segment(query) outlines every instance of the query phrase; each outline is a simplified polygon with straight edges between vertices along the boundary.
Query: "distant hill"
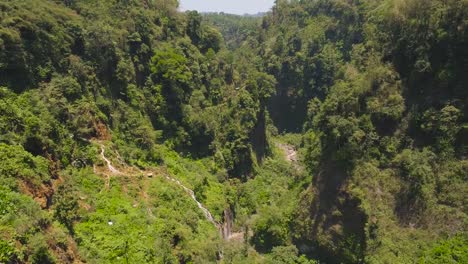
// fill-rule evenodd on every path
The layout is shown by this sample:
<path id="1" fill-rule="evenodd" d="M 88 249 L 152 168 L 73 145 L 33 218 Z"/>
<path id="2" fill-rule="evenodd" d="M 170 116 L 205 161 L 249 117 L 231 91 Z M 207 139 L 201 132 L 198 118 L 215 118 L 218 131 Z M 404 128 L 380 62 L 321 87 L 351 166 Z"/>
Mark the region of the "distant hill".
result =
<path id="1" fill-rule="evenodd" d="M 210 24 L 219 29 L 224 38 L 226 44 L 228 48 L 233 49 L 237 48 L 250 36 L 254 37 L 257 33 L 262 17 L 267 13 L 260 13 L 253 15 L 246 14 L 242 15 L 229 14 L 221 12 L 219 13 L 213 12 L 211 13 L 204 13 L 202 14 L 205 20 Z"/>
<path id="2" fill-rule="evenodd" d="M 414 263 L 425 264 L 468 263 L 468 0 L 276 0 L 271 12 L 241 15 L 218 13 L 178 12 L 178 0 L 0 0 L 0 263 L 17 264 L 93 263 L 242 264 L 385 264 Z"/>

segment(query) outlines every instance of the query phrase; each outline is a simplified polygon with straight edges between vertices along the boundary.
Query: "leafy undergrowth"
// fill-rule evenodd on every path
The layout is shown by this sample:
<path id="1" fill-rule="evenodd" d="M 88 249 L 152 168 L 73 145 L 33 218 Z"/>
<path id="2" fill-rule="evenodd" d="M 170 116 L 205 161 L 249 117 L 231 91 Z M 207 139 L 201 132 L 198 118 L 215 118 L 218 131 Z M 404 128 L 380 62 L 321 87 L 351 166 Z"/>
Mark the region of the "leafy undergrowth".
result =
<path id="1" fill-rule="evenodd" d="M 315 263 L 299 254 L 297 248 L 293 245 L 292 236 L 289 227 L 293 218 L 293 213 L 299 201 L 300 193 L 307 187 L 311 180 L 310 176 L 302 168 L 302 157 L 298 157 L 297 164 L 288 160 L 287 155 L 281 145 L 285 145 L 302 153 L 300 140 L 292 141 L 287 140 L 288 137 L 295 138 L 294 134 L 279 137 L 273 138 L 271 142 L 272 154 L 264 160 L 257 170 L 255 176 L 249 179 L 245 183 L 233 182 L 232 185 L 236 186 L 235 205 L 236 220 L 235 229 L 244 233 L 244 246 L 237 249 L 236 253 L 231 258 L 232 263 L 249 263 L 247 259 L 254 259 L 261 256 L 262 260 L 257 262 L 274 263 Z M 256 252 L 265 254 L 260 255 Z"/>
<path id="2" fill-rule="evenodd" d="M 80 199 L 80 220 L 74 224 L 75 239 L 79 242 L 81 256 L 91 263 L 146 263 L 161 262 L 165 263 L 178 262 L 189 262 L 193 261 L 198 263 L 203 261 L 216 262 L 219 253 L 222 240 L 216 227 L 208 221 L 192 199 L 180 186 L 165 178 L 165 174 L 173 175 L 185 185 L 190 186 L 196 184 L 195 180 L 203 179 L 199 173 L 204 171 L 201 163 L 186 161 L 173 152 L 168 152 L 167 161 L 167 166 L 150 168 L 143 170 L 127 166 L 122 160 L 120 165 L 115 165 L 119 173 L 108 172 L 95 175 L 89 167 L 82 170 L 70 170 L 70 181 L 71 186 L 79 186 L 76 192 Z M 118 151 L 108 151 L 112 164 L 118 164 Z M 208 208 L 215 208 L 216 204 L 207 201 Z M 95 168 L 95 171 L 102 172 L 106 170 L 104 163 L 104 168 Z M 106 183 L 108 176 L 110 181 L 106 188 Z M 214 196 L 213 200 L 220 198 Z"/>
<path id="3" fill-rule="evenodd" d="M 297 249 L 292 245 L 292 241 L 287 227 L 290 223 L 293 210 L 298 201 L 292 197 L 297 197 L 310 180 L 303 170 L 299 170 L 288 160 L 282 148 L 273 147 L 273 155 L 267 158 L 257 171 L 256 175 L 244 183 L 224 179 L 221 172 L 213 172 L 212 160 L 206 159 L 196 160 L 182 157 L 175 152 L 160 145 L 162 165 L 154 164 L 145 168 L 134 168 L 119 160 L 122 156 L 109 144 L 105 144 L 109 158 L 119 172 L 117 175 L 105 170 L 106 163 L 98 162 L 94 169 L 99 175 L 94 174 L 92 168 L 88 167 L 80 170 L 72 169 L 66 172 L 70 175 L 67 181 L 73 186 L 80 186 L 75 191 L 79 200 L 80 208 L 76 215 L 80 216 L 73 226 L 73 232 L 78 243 L 81 257 L 91 263 L 161 262 L 168 263 L 175 262 L 214 263 L 221 260 L 226 263 L 238 263 L 249 260 L 262 263 L 283 257 L 299 259 Z M 194 192 L 198 200 L 208 208 L 218 223 L 224 222 L 224 209 L 232 207 L 235 213 L 234 231 L 240 237 L 235 241 L 227 242 L 223 240 L 217 228 L 207 220 L 190 196 L 177 184 L 167 179 L 164 175 L 169 175 Z M 109 175 L 110 182 L 107 189 L 105 184 Z M 259 255 L 256 251 L 270 254 L 264 256 Z"/>
<path id="4" fill-rule="evenodd" d="M 273 9 L 262 18 L 244 19 L 223 14 L 203 16 L 194 11 L 178 12 L 178 1 L 0 0 L 0 263 L 295 263 L 310 263 L 314 257 L 325 263 L 435 263 L 466 262 L 468 142 L 466 51 L 468 41 L 467 0 L 361 0 L 276 1 Z M 214 26 L 221 25 L 227 44 Z M 217 229 L 222 225 L 225 242 Z M 279 132 L 301 133 L 275 136 Z"/>

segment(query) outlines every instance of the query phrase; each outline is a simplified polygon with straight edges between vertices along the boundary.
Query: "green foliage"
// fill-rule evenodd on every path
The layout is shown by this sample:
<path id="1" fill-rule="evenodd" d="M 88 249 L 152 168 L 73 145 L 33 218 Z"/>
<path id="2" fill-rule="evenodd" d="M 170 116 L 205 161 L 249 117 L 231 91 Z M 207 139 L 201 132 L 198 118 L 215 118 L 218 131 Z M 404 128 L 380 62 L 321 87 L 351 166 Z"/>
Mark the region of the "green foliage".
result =
<path id="1" fill-rule="evenodd" d="M 309 260 L 304 256 L 298 256 L 298 249 L 293 246 L 285 246 L 281 247 L 275 247 L 272 252 L 272 254 L 268 256 L 266 263 L 271 264 L 278 264 L 282 263 L 289 264 L 312 264 L 317 263 L 313 260 Z"/>
<path id="2" fill-rule="evenodd" d="M 58 188 L 57 192 L 54 196 L 55 211 L 54 216 L 57 220 L 70 230 L 73 232 L 73 222 L 79 219 L 79 209 L 78 198 L 73 190 L 71 186 L 63 185 Z"/>
<path id="3" fill-rule="evenodd" d="M 465 26 L 460 26 L 460 21 L 466 21 L 466 3 L 462 1 L 336 1 L 278 1 L 271 14 L 265 17 L 262 25 L 266 40 L 260 43 L 259 54 L 262 54 L 266 70 L 278 79 L 277 95 L 270 103 L 271 117 L 280 130 L 293 131 L 304 127 L 305 163 L 315 178 L 308 190 L 304 192 L 297 209 L 296 244 L 307 253 L 331 263 L 344 261 L 359 262 L 367 253 L 369 262 L 407 262 L 418 258 L 423 250 L 396 247 L 395 235 L 408 227 L 415 228 L 414 235 L 400 239 L 401 244 L 417 244 L 421 248 L 445 233 L 464 232 L 465 228 L 456 221 L 466 222 L 466 211 L 463 206 L 455 205 L 448 192 L 457 197 L 466 184 L 460 180 L 460 168 L 464 167 L 465 145 L 463 127 L 466 117 L 461 109 L 466 109 L 466 93 L 461 88 L 467 76 L 460 73 L 466 53 L 460 50 L 466 43 Z M 455 181 L 461 187 L 455 188 Z"/>
<path id="4" fill-rule="evenodd" d="M 468 261 L 468 256 L 467 251 L 468 243 L 466 235 L 459 235 L 446 240 L 441 242 L 433 248 L 426 253 L 425 256 L 420 259 L 419 263 L 426 263 L 430 264 L 434 263 L 464 263 Z"/>
<path id="5" fill-rule="evenodd" d="M 421 127 L 426 134 L 429 135 L 432 140 L 434 140 L 435 150 L 442 155 L 451 157 L 454 153 L 454 145 L 456 141 L 457 136 L 461 128 L 458 120 L 459 120 L 461 114 L 460 110 L 455 107 L 451 105 L 447 105 L 439 111 L 435 111 L 434 109 L 430 109 L 425 112 L 422 118 Z"/>
<path id="6" fill-rule="evenodd" d="M 52 257 L 50 253 L 48 250 L 48 246 L 46 243 L 42 234 L 37 234 L 31 238 L 29 242 L 32 248 L 31 257 L 31 262 L 34 264 L 52 264 L 56 263 L 56 262 L 53 256 Z"/>
<path id="7" fill-rule="evenodd" d="M 182 258 L 188 261 L 206 253 L 206 261 L 215 259 L 215 247 L 202 254 L 202 248 L 205 244 L 190 243 L 202 235 L 206 239 L 212 239 L 217 236 L 217 231 L 207 223 L 203 223 L 202 217 L 198 216 L 199 211 L 193 201 L 178 187 L 169 184 L 163 179 L 151 183 L 148 187 L 149 200 L 141 206 L 132 206 L 129 197 L 123 196 L 119 187 L 112 188 L 108 193 L 98 195 L 98 201 L 94 204 L 96 211 L 89 214 L 75 227 L 77 236 L 81 239 L 84 256 L 91 261 L 110 263 L 120 262 L 124 263 L 131 262 L 153 262 L 176 263 L 176 258 Z M 171 247 L 177 248 L 177 252 L 172 252 Z M 204 250 L 210 249 L 207 244 Z"/>
<path id="8" fill-rule="evenodd" d="M 196 12 L 177 13 L 177 1 L 44 1 L 14 1 L 0 2 L 0 85 L 7 87 L 0 89 L 0 181 L 8 190 L 6 197 L 23 193 L 30 196 L 19 196 L 20 201 L 3 198 L 0 209 L 5 213 L 0 226 L 2 240 L 6 239 L 4 258 L 22 263 L 49 263 L 81 260 L 93 263 L 138 262 L 183 262 L 206 263 L 215 262 L 221 245 L 216 228 L 205 219 L 196 204 L 180 186 L 159 180 L 149 183 L 141 176 L 128 177 L 121 175 L 104 180 L 96 175 L 104 164 L 97 148 L 89 140 L 98 140 L 110 148 L 105 152 L 116 166 L 134 166 L 134 170 L 166 171 L 196 192 L 196 197 L 211 211 L 218 222 L 222 222 L 224 209 L 235 206 L 235 190 L 226 179 L 237 177 L 246 180 L 254 171 L 267 149 L 265 122 L 267 99 L 274 93 L 275 79 L 262 71 L 260 64 L 249 61 L 251 53 L 235 55 L 226 49 L 219 31 Z M 102 190 L 107 181 L 110 191 Z M 21 206 L 28 208 L 27 213 L 22 213 Z M 116 224 L 108 226 L 109 217 Z M 111 139 L 115 144 L 103 143 Z"/>
<path id="9" fill-rule="evenodd" d="M 396 157 L 396 162 L 399 166 L 401 170 L 401 174 L 404 178 L 404 179 L 410 183 L 411 189 L 412 190 L 408 191 L 414 195 L 422 195 L 423 189 L 425 185 L 434 183 L 434 176 L 433 169 L 431 165 L 434 161 L 435 155 L 427 150 L 424 150 L 421 152 L 404 149 L 401 154 Z M 427 200 L 427 197 L 423 197 L 422 196 L 423 200 Z"/>
<path id="10" fill-rule="evenodd" d="M 312 173 L 316 172 L 320 163 L 321 153 L 321 144 L 320 139 L 313 131 L 309 131 L 308 133 L 304 135 L 304 141 L 307 148 L 305 152 L 305 156 L 304 159 L 308 169 L 310 169 Z"/>
<path id="11" fill-rule="evenodd" d="M 208 208 L 217 221 L 221 222 L 223 217 L 224 209 L 228 207 L 227 194 L 228 191 L 227 186 L 220 183 L 217 176 L 212 173 L 214 166 L 213 162 L 206 159 L 195 161 L 191 159 L 183 158 L 171 151 L 164 153 L 163 161 L 170 173 L 180 180 L 195 192 L 198 199 Z M 223 172 L 219 170 L 218 174 L 223 174 Z"/>
<path id="12" fill-rule="evenodd" d="M 13 243 L 9 243 L 8 241 L 0 240 L 0 261 L 4 262 L 5 263 L 13 262 L 16 257 L 17 251 L 14 247 Z"/>
<path id="13" fill-rule="evenodd" d="M 18 180 L 22 180 L 38 187 L 43 183 L 48 182 L 50 179 L 48 168 L 48 163 L 43 157 L 35 157 L 26 151 L 20 146 L 10 146 L 0 142 L 0 172 L 2 184 L 11 188 L 17 189 L 16 182 Z"/>
<path id="14" fill-rule="evenodd" d="M 74 27 L 81 22 L 70 10 L 59 7 L 55 3 L 47 1 L 10 1 L 0 3 L 3 11 L 0 27 L 1 44 L 0 67 L 1 74 L 0 85 L 7 85 L 19 92 L 30 86 L 35 86 L 42 81 L 50 80 L 51 75 L 55 72 L 60 72 L 64 71 L 63 62 L 67 55 L 72 52 L 75 37 L 71 33 Z"/>
<path id="15" fill-rule="evenodd" d="M 261 17 L 249 16 L 239 16 L 230 14 L 222 13 L 206 13 L 202 16 L 208 23 L 214 26 L 219 29 L 225 42 L 227 47 L 231 49 L 236 49 L 240 47 L 245 40 L 249 37 L 255 37 L 255 33 L 257 33 L 258 27 L 261 21 Z"/>
<path id="16" fill-rule="evenodd" d="M 64 262 L 123 263 L 316 263 L 306 257 L 315 257 L 325 263 L 410 263 L 419 259 L 421 263 L 466 262 L 467 149 L 467 88 L 466 60 L 468 5 L 461 0 L 362 0 L 277 1 L 271 12 L 259 17 L 177 12 L 178 0 L 84 1 L 9 0 L 0 2 L 0 263 L 60 263 Z M 193 190 L 195 198 L 209 210 L 218 224 L 233 227 L 233 239 L 223 242 L 216 227 L 205 216 L 187 188 Z M 110 173 L 96 143 L 105 145 L 107 159 L 122 173 Z"/>
<path id="17" fill-rule="evenodd" d="M 209 26 L 202 22 L 202 16 L 195 11 L 190 11 L 186 13 L 187 15 L 187 34 L 191 39 L 193 43 L 199 47 L 201 51 L 206 52 L 211 49 L 216 52 L 220 50 L 222 42 L 222 36 L 216 28 Z"/>
<path id="18" fill-rule="evenodd" d="M 153 64 L 152 71 L 162 82 L 166 81 L 174 85 L 187 86 L 191 78 L 191 72 L 186 70 L 187 68 L 187 60 L 181 52 L 176 50 L 168 45 L 157 51 L 152 59 Z M 176 91 L 175 94 L 176 98 L 183 98 L 183 95 L 178 95 Z"/>
<path id="19" fill-rule="evenodd" d="M 248 180 L 245 185 L 239 188 L 237 198 L 239 207 L 236 210 L 238 219 L 246 224 L 253 233 L 251 241 L 256 249 L 260 252 L 272 252 L 276 246 L 285 246 L 290 244 L 291 236 L 289 228 L 293 212 L 298 201 L 299 194 L 302 190 L 302 185 L 310 180 L 303 173 L 296 168 L 293 168 L 285 158 L 284 150 L 281 148 L 274 148 L 272 157 L 267 158 L 257 172 L 255 178 Z M 251 213 L 254 213 L 251 220 L 246 221 Z"/>
<path id="20" fill-rule="evenodd" d="M 275 15 L 266 16 L 263 20 L 263 28 L 268 38 L 261 44 L 264 51 L 262 57 L 265 62 L 267 72 L 274 74 L 278 81 L 278 91 L 276 97 L 271 103 L 270 108 L 273 120 L 280 130 L 293 131 L 299 132 L 306 120 L 307 106 L 308 101 L 315 97 L 323 100 L 328 93 L 330 87 L 334 84 L 336 75 L 341 65 L 348 60 L 352 47 L 360 38 L 359 11 L 353 4 L 340 1 L 315 1 L 306 3 L 295 2 L 288 4 L 277 4 L 274 8 Z"/>
<path id="21" fill-rule="evenodd" d="M 0 244 L 2 261 L 16 261 L 23 262 L 29 260 L 33 263 L 56 263 L 50 253 L 44 237 L 43 232 L 50 224 L 50 218 L 47 212 L 41 210 L 40 206 L 28 196 L 17 193 L 6 189 L 3 186 L 0 190 L 0 208 L 2 215 L 0 218 L 0 234 L 2 238 Z"/>
<path id="22" fill-rule="evenodd" d="M 281 215 L 281 211 L 274 207 L 273 207 L 259 211 L 260 216 L 255 221 L 253 225 L 253 230 L 254 234 L 252 238 L 252 242 L 257 250 L 261 252 L 269 252 L 274 247 L 284 245 L 288 239 L 288 235 L 287 224 L 283 222 L 284 217 Z"/>

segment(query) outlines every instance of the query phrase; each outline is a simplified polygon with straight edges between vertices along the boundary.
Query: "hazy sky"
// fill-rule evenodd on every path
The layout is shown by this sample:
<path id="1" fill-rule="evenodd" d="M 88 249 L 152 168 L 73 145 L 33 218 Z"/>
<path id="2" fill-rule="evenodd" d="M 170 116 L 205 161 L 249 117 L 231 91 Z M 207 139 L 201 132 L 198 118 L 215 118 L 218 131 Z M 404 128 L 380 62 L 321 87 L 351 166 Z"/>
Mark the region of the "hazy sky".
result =
<path id="1" fill-rule="evenodd" d="M 181 8 L 181 10 L 195 10 L 203 12 L 222 12 L 236 14 L 255 14 L 259 12 L 263 12 L 267 11 L 272 7 L 275 0 L 179 0 Z"/>

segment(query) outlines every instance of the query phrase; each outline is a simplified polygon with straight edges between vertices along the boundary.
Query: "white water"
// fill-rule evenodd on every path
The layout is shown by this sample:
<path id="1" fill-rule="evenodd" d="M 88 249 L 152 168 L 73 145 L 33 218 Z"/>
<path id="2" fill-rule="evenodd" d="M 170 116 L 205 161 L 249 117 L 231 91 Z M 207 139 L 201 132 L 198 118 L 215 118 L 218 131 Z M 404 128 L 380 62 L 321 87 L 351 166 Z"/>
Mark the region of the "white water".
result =
<path id="1" fill-rule="evenodd" d="M 227 240 L 231 238 L 232 232 L 231 234 L 232 226 L 232 214 L 230 210 L 226 209 L 224 212 L 225 223 L 223 224 L 216 221 L 213 216 L 208 209 L 204 207 L 202 203 L 198 201 L 193 190 L 190 189 L 184 185 L 178 180 L 169 176 L 170 175 L 165 175 L 166 179 L 175 183 L 183 189 L 191 198 L 197 205 L 197 206 L 203 213 L 206 219 L 214 225 L 218 230 L 223 238 Z M 108 170 L 113 174 L 123 174 L 114 167 L 109 159 L 105 155 L 105 146 L 100 143 L 101 151 L 100 155 L 102 159 L 106 162 Z M 109 177 L 106 183 L 107 188 L 109 188 Z"/>
<path id="2" fill-rule="evenodd" d="M 164 175 L 166 179 L 175 183 L 184 189 L 184 190 L 192 199 L 196 203 L 198 207 L 204 214 L 206 219 L 214 225 L 218 230 L 220 234 L 225 240 L 229 240 L 233 237 L 232 230 L 233 217 L 230 209 L 224 209 L 224 223 L 220 223 L 216 221 L 210 212 L 207 208 L 203 206 L 203 204 L 198 201 L 193 191 L 184 185 L 178 180 L 167 175 Z M 239 233 L 235 235 L 241 234 L 243 237 L 243 233 Z"/>
<path id="3" fill-rule="evenodd" d="M 197 199 L 193 191 L 185 186 L 178 180 L 167 175 L 164 177 L 169 180 L 174 182 L 178 185 L 183 188 L 185 192 L 189 194 L 189 195 L 192 199 L 196 203 L 198 207 L 204 214 L 207 220 L 211 222 L 215 227 L 219 229 L 221 225 L 214 220 L 214 218 L 207 208 L 204 207 Z"/>
<path id="4" fill-rule="evenodd" d="M 105 149 L 103 145 L 101 144 L 100 143 L 101 151 L 101 157 L 107 164 L 107 166 L 110 172 L 114 174 L 121 174 L 121 172 L 114 167 L 112 165 L 111 161 L 105 157 Z"/>

